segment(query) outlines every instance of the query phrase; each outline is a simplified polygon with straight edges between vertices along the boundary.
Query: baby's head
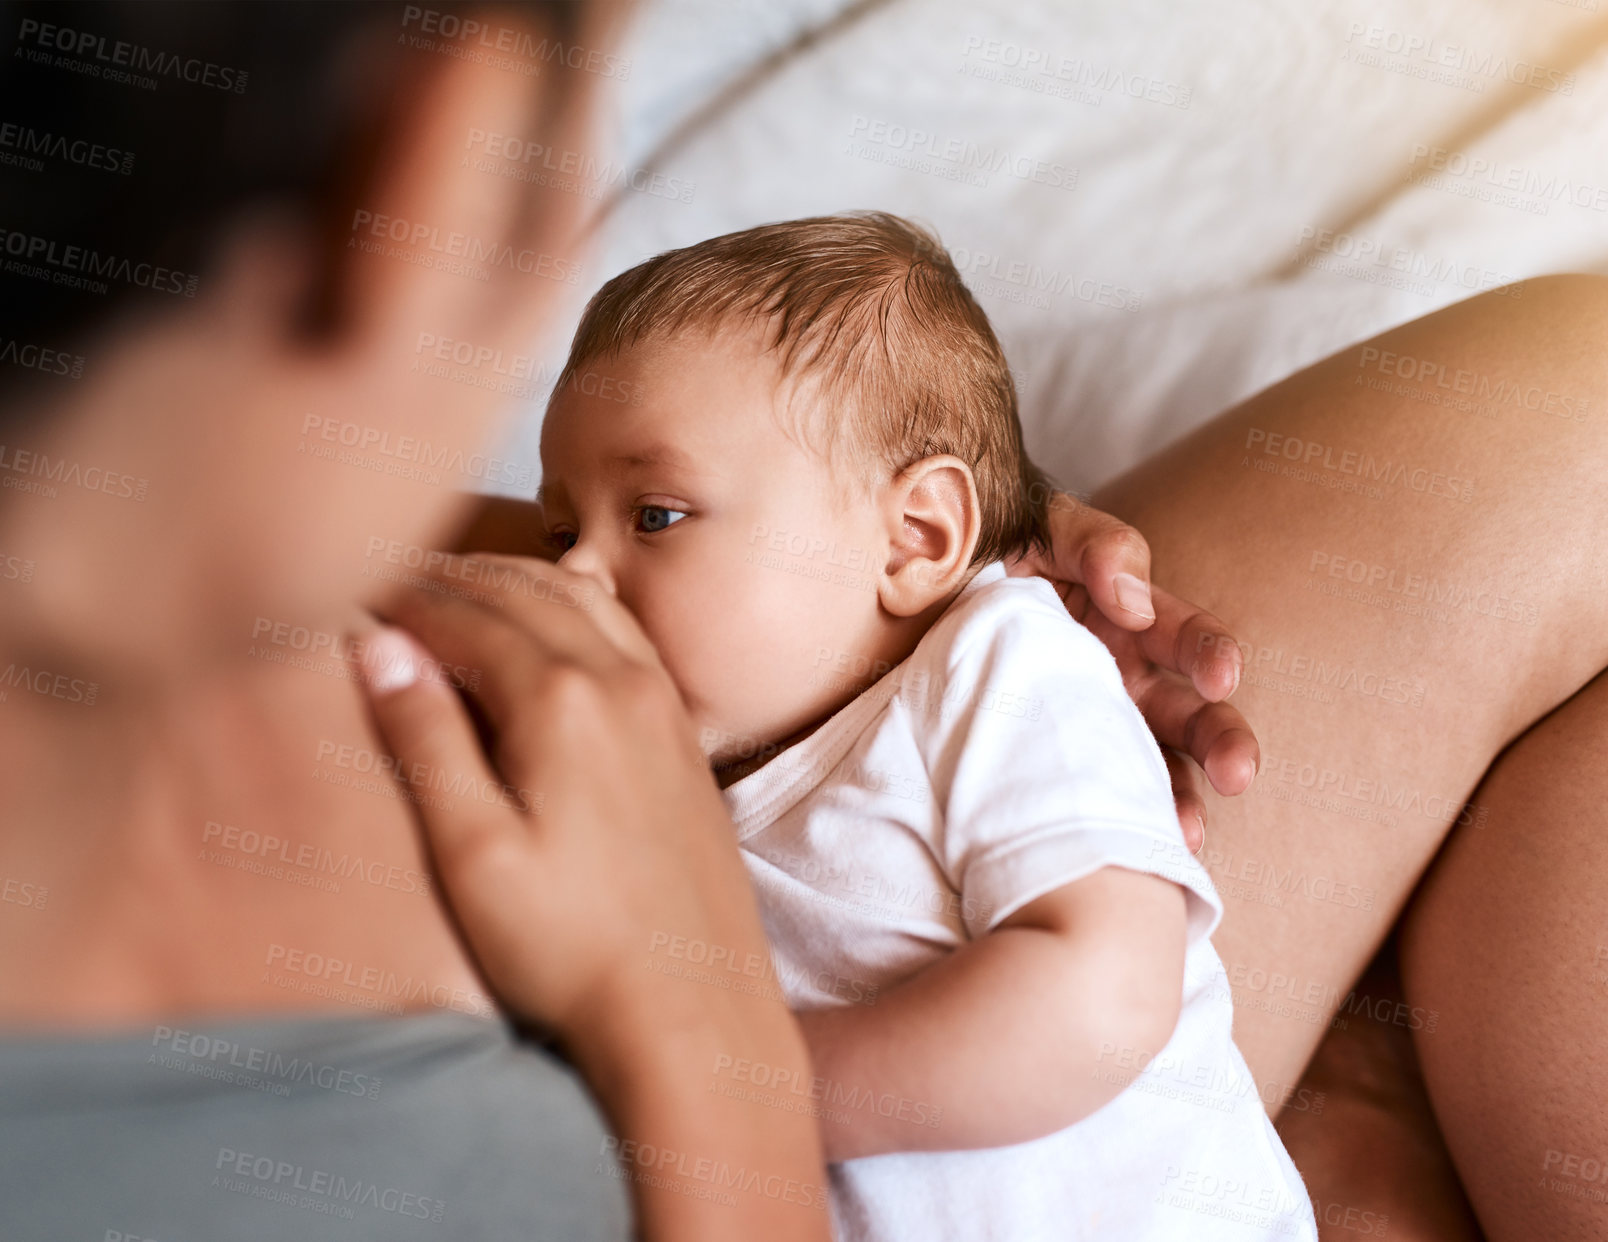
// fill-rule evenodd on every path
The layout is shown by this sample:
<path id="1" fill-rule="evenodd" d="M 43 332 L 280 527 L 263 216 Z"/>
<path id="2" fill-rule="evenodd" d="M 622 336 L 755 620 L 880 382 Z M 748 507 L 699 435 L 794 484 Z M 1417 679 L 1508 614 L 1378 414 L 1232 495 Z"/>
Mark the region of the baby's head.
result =
<path id="1" fill-rule="evenodd" d="M 637 616 L 678 685 L 717 769 L 775 751 L 818 724 L 905 656 L 979 566 L 1045 542 L 1048 489 L 1023 450 L 1012 376 L 992 329 L 936 238 L 892 215 L 861 214 L 769 224 L 660 255 L 608 281 L 585 311 L 543 424 L 541 504 L 564 566 L 594 576 Z"/>

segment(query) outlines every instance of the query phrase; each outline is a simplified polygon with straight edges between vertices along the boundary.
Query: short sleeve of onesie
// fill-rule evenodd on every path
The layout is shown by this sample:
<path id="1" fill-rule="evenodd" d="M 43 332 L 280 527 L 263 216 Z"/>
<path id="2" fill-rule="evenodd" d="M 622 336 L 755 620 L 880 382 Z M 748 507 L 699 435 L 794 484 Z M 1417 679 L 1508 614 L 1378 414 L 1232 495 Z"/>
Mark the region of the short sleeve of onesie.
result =
<path id="1" fill-rule="evenodd" d="M 1009 578 L 992 565 L 928 634 L 901 680 L 894 709 L 906 711 L 944 815 L 935 844 L 949 878 L 973 914 L 967 929 L 975 939 L 1039 896 L 1109 865 L 1159 875 L 1186 888 L 1190 943 L 1210 935 L 1221 916 L 1221 905 L 1205 871 L 1184 846 L 1160 749 L 1124 687 L 1114 659 L 1099 640 L 1071 619 L 1048 583 L 1038 578 Z"/>

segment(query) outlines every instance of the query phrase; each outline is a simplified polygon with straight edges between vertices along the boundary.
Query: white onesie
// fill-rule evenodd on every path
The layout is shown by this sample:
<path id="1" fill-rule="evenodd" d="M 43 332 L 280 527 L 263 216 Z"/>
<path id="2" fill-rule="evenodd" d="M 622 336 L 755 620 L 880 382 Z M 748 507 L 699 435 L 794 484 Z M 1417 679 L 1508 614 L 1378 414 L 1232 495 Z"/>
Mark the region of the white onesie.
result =
<path id="1" fill-rule="evenodd" d="M 1129 1048 L 1103 1048 L 1096 1074 L 1127 1086 L 1116 1099 L 1074 1126 L 1032 1142 L 991 1150 L 891 1154 L 832 1166 L 833 1213 L 843 1242 L 1034 1242 L 1317 1239 L 1313 1214 L 1301 1180 L 1267 1118 L 1257 1087 L 1231 1038 L 1232 1005 L 1225 971 L 1209 939 L 1222 910 L 1208 876 L 1183 845 L 1162 757 L 1103 645 L 1068 616 L 1049 583 L 1035 578 L 1009 578 L 998 563 L 981 570 L 907 658 L 803 740 L 724 792 L 762 908 L 779 981 L 795 1009 L 867 1002 L 993 927 L 1028 901 L 1108 865 L 1161 875 L 1187 891 L 1188 939 L 1181 1018 L 1168 1045 L 1151 1061 Z M 934 1103 L 859 1093 L 816 1079 L 807 1106 L 841 1114 L 870 1109 L 941 1127 Z M 999 1055 L 1008 1056 L 1012 1031 L 1004 1030 Z"/>

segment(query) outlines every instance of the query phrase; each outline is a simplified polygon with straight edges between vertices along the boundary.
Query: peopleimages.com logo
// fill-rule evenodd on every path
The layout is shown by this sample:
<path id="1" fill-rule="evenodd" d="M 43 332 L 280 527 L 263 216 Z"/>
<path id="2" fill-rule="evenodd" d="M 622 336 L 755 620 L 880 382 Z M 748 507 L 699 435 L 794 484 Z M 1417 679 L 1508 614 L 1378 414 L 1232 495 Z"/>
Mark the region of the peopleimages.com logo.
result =
<path id="1" fill-rule="evenodd" d="M 35 62 L 153 91 L 166 78 L 238 94 L 245 91 L 249 76 L 245 71 L 121 40 L 110 40 L 98 33 L 25 18 L 19 24 L 17 54 Z"/>

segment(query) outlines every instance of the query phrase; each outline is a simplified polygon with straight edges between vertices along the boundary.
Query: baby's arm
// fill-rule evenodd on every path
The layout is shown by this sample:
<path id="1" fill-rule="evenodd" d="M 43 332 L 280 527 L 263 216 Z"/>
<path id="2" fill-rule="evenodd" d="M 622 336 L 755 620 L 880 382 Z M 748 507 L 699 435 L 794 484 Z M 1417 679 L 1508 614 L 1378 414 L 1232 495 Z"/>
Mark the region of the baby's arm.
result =
<path id="1" fill-rule="evenodd" d="M 1088 1116 L 1121 1092 L 1122 1075 L 1097 1072 L 1116 1063 L 1113 1048 L 1155 1055 L 1169 1040 L 1179 1015 L 1186 941 L 1184 890 L 1158 876 L 1107 866 L 1030 902 L 981 937 L 882 995 L 873 1006 L 848 1005 L 799 1013 L 817 1076 L 833 1084 L 823 1104 L 830 1114 L 848 1113 L 849 1121 L 822 1119 L 823 1144 L 829 1162 L 899 1151 L 955 1150 L 1005 1146 L 1045 1136 Z M 845 1109 L 832 1104 L 847 1093 L 870 1104 Z M 941 1109 L 937 1125 L 929 1125 L 933 1109 Z"/>

